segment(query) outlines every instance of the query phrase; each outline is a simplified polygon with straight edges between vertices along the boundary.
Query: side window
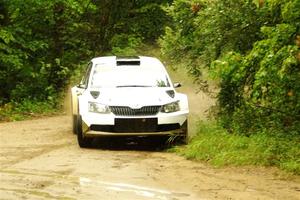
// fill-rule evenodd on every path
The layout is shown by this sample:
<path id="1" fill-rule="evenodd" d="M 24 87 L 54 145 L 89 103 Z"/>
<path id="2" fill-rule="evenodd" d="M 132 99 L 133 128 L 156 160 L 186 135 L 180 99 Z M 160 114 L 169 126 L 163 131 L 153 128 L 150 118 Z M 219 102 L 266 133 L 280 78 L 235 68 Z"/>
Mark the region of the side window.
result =
<path id="1" fill-rule="evenodd" d="M 92 63 L 90 62 L 87 67 L 87 70 L 80 83 L 80 87 L 83 88 L 87 88 L 89 80 L 89 78 L 91 71 L 92 67 Z"/>

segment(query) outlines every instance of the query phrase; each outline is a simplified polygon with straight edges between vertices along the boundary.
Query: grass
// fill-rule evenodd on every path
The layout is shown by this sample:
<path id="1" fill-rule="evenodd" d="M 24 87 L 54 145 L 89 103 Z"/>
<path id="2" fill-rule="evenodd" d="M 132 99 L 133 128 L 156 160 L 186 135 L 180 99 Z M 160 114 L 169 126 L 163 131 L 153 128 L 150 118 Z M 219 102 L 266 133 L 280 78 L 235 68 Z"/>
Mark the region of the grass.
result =
<path id="1" fill-rule="evenodd" d="M 296 175 L 300 175 L 300 138 L 295 137 L 291 138 L 279 133 L 275 134 L 261 133 L 254 134 L 248 137 L 246 136 L 235 134 L 230 134 L 215 122 L 201 122 L 199 125 L 199 132 L 191 141 L 188 145 L 183 148 L 178 147 L 174 150 L 189 159 L 204 161 L 209 163 L 216 167 L 229 166 L 275 166 L 285 171 Z"/>
<path id="2" fill-rule="evenodd" d="M 45 101 L 27 100 L 23 100 L 23 101 L 19 103 L 13 102 L 8 103 L 1 107 L 0 108 L 0 122 L 17 121 L 34 118 L 44 116 L 49 116 L 54 115 L 59 113 L 61 109 L 60 110 L 61 105 L 53 103 L 54 102 Z"/>

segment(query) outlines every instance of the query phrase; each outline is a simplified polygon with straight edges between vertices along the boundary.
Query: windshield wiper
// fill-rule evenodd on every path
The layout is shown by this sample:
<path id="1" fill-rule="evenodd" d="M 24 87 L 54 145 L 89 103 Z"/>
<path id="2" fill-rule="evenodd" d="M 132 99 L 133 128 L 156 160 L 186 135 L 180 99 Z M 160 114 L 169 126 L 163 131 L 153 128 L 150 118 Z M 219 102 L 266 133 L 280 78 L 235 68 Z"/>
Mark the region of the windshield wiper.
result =
<path id="1" fill-rule="evenodd" d="M 141 85 L 119 85 L 121 86 L 116 86 L 117 88 L 128 87 L 151 87 L 153 86 Z"/>

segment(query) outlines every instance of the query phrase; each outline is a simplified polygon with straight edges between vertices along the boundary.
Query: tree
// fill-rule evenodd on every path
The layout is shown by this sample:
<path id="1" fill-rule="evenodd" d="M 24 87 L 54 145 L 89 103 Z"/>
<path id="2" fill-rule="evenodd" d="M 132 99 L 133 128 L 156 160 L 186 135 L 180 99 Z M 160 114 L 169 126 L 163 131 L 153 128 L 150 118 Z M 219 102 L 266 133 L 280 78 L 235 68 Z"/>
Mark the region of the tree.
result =
<path id="1" fill-rule="evenodd" d="M 4 0 L 0 0 L 0 7 L 0 86 L 7 89 L 0 91 L 0 106 L 8 102 L 13 101 L 19 102 L 25 99 L 34 99 L 43 100 L 56 99 L 57 94 L 64 90 L 73 71 L 79 67 L 81 63 L 94 56 L 108 52 L 115 48 L 117 53 L 118 48 L 128 50 L 135 48 L 144 41 L 153 41 L 160 35 L 167 20 L 165 12 L 160 6 L 170 1 L 168 0 L 161 1 L 155 0 L 148 1 L 120 0 L 113 1 L 105 0 L 53 0 L 49 1 L 43 0 L 16 0 L 12 1 Z"/>

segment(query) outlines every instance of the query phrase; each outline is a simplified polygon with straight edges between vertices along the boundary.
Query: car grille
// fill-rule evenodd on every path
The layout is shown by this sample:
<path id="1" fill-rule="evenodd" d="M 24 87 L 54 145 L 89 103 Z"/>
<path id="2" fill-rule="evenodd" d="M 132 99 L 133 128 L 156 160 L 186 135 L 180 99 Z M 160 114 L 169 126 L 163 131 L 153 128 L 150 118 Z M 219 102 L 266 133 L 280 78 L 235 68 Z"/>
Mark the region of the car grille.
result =
<path id="1" fill-rule="evenodd" d="M 116 118 L 115 121 L 114 131 L 117 132 L 121 133 L 124 132 L 155 132 L 157 128 L 158 119 L 156 118 L 149 118 L 127 119 L 120 119 Z"/>
<path id="2" fill-rule="evenodd" d="M 137 109 L 133 109 L 129 107 L 121 106 L 110 106 L 110 111 L 111 109 L 112 113 L 118 116 L 141 116 L 156 115 L 159 111 L 161 107 L 162 106 L 147 106 Z"/>

